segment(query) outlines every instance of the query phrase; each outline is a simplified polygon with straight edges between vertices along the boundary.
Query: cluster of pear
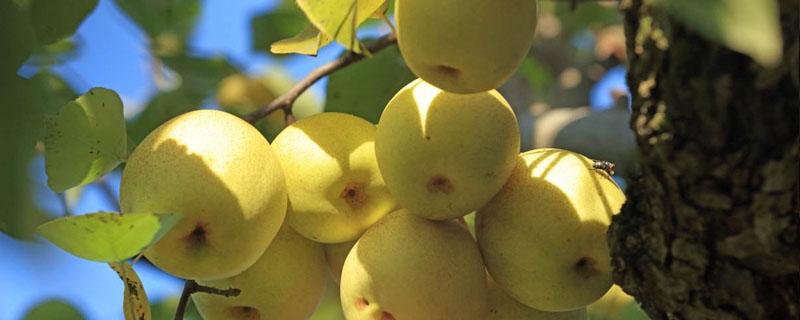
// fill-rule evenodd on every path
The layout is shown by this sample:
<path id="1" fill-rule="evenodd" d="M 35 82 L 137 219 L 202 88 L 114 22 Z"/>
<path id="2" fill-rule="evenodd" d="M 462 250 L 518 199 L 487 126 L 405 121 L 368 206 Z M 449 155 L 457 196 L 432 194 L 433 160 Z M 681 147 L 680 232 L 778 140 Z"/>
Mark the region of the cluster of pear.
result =
<path id="1" fill-rule="evenodd" d="M 252 125 L 223 111 L 201 110 L 179 115 L 151 132 L 129 156 L 121 181 L 120 202 L 123 212 L 181 212 L 185 218 L 144 253 L 148 260 L 168 273 L 213 287 L 241 289 L 240 296 L 226 297 L 200 293 L 191 296 L 205 319 L 306 319 L 312 314 L 322 296 L 328 271 L 339 284 L 342 307 L 347 319 L 585 319 L 586 306 L 603 296 L 612 284 L 606 233 L 612 215 L 619 211 L 625 196 L 605 171 L 596 169 L 592 160 L 576 153 L 555 149 L 537 149 L 520 154 L 520 136 L 516 118 L 506 100 L 494 89 L 513 73 L 530 47 L 536 16 L 535 0 L 463 1 L 457 5 L 425 0 L 399 0 L 396 7 L 400 50 L 411 69 L 421 77 L 401 89 L 387 104 L 377 126 L 353 115 L 327 112 L 301 119 L 282 130 L 270 144 Z M 476 221 L 469 227 L 463 218 L 469 214 Z"/>

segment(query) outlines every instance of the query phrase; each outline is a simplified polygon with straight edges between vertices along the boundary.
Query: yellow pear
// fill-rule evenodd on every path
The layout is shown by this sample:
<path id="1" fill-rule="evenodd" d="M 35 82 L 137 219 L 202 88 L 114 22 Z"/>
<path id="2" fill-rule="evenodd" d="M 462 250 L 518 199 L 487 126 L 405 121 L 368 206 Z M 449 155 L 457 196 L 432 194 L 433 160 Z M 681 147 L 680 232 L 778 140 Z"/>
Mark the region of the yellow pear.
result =
<path id="1" fill-rule="evenodd" d="M 258 261 L 244 272 L 233 277 L 219 280 L 199 282 L 199 284 L 222 289 L 229 288 L 237 288 L 241 290 L 239 296 L 229 297 L 200 293 L 193 294 L 192 298 L 202 316 L 208 320 L 222 319 L 239 320 L 270 319 L 307 319 L 314 311 L 321 299 L 325 289 L 326 277 L 324 254 L 321 244 L 314 242 L 299 235 L 290 227 L 284 224 L 275 238 Z"/>
<path id="2" fill-rule="evenodd" d="M 354 240 L 370 226 L 390 211 L 395 204 L 379 172 L 374 149 L 375 126 L 363 119 L 342 113 L 322 113 L 298 121 L 284 129 L 275 139 L 272 145 L 284 169 L 291 210 L 287 217 L 289 224 L 302 235 L 317 242 L 336 243 Z"/>
<path id="3" fill-rule="evenodd" d="M 325 257 L 334 280 L 338 285 L 339 284 L 345 259 L 354 245 L 356 241 L 350 241 L 346 242 L 333 244 L 324 244 Z"/>
<path id="4" fill-rule="evenodd" d="M 441 1 L 421 0 L 397 0 L 395 10 L 399 48 L 406 63 L 415 74 L 436 86 L 448 91 L 458 93 L 474 93 L 497 88 L 511 76 L 521 64 L 532 46 L 537 18 L 537 0 L 506 0 L 498 1 L 476 0 Z"/>
<path id="5" fill-rule="evenodd" d="M 487 269 L 496 282 L 518 301 L 532 308 L 552 312 L 573 310 L 584 307 L 600 298 L 612 285 L 610 259 L 606 239 L 606 234 L 612 215 L 618 213 L 625 200 L 624 194 L 605 171 L 593 168 L 593 161 L 579 154 L 559 149 L 537 149 L 521 154 L 513 173 L 501 191 L 477 213 L 476 234 Z"/>
<path id="6" fill-rule="evenodd" d="M 374 225 L 359 239 L 346 258 L 341 279 L 341 300 L 346 317 L 350 320 L 368 319 L 397 320 L 408 319 L 420 320 L 433 319 L 485 319 L 488 310 L 486 292 L 486 277 L 477 246 L 467 231 L 455 221 L 432 221 L 409 214 L 406 210 L 399 210 L 392 213 Z"/>
<path id="7" fill-rule="evenodd" d="M 263 83 L 257 79 L 253 79 L 241 74 L 234 74 L 224 78 L 220 83 L 216 97 L 220 106 L 238 113 L 243 114 L 251 112 L 271 102 L 275 97 L 269 88 Z"/>
<path id="8" fill-rule="evenodd" d="M 582 308 L 564 312 L 553 312 L 541 311 L 527 306 L 515 300 L 510 296 L 492 280 L 489 278 L 488 291 L 488 296 L 489 312 L 486 320 L 587 320 L 587 312 L 586 308 Z"/>
<path id="9" fill-rule="evenodd" d="M 495 90 L 467 95 L 455 94 L 443 91 L 418 78 L 400 90 L 387 105 L 379 121 L 375 141 L 376 154 L 381 173 L 389 189 L 399 205 L 424 218 L 439 220 L 450 219 L 462 216 L 481 207 L 501 188 L 514 167 L 520 144 L 519 130 L 515 115 L 504 98 Z"/>
<path id="10" fill-rule="evenodd" d="M 145 256 L 158 267 L 173 275 L 184 278 L 203 280 L 226 278 L 242 272 L 259 258 L 277 232 L 285 216 L 287 199 L 284 176 L 277 158 L 262 135 L 248 123 L 228 113 L 212 110 L 200 110 L 183 114 L 168 121 L 149 134 L 130 155 L 122 177 L 120 191 L 120 205 L 123 213 L 142 212 L 183 213 L 183 219 L 158 242 L 145 251 Z"/>

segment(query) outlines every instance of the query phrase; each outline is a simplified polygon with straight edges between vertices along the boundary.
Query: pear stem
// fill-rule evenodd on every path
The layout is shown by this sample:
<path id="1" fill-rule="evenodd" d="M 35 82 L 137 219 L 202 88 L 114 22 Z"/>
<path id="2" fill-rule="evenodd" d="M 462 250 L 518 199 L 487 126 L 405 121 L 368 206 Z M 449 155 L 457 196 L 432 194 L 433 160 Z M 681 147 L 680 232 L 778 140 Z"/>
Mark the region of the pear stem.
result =
<path id="1" fill-rule="evenodd" d="M 189 299 L 192 294 L 198 292 L 220 295 L 228 297 L 238 296 L 242 290 L 235 288 L 222 289 L 200 285 L 195 280 L 186 280 L 175 315 L 175 320 L 183 320 L 186 309 L 188 306 Z"/>
<path id="2" fill-rule="evenodd" d="M 283 109 L 287 115 L 291 113 L 291 108 L 296 99 L 304 92 L 320 79 L 330 74 L 351 64 L 361 60 L 369 54 L 377 52 L 392 45 L 396 44 L 397 40 L 395 33 L 390 33 L 381 37 L 376 41 L 365 47 L 367 54 L 359 54 L 351 51 L 333 61 L 321 66 L 314 70 L 296 84 L 287 92 L 273 100 L 268 104 L 242 117 L 245 120 L 252 124 L 265 117 L 271 113 L 279 109 Z"/>

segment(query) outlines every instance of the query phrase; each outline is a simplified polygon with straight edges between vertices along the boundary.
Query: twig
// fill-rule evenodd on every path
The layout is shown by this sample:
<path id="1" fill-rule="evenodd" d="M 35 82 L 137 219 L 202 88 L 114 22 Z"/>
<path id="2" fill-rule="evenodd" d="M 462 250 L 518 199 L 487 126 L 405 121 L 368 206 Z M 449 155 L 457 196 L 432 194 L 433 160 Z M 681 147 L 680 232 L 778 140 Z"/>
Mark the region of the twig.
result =
<path id="1" fill-rule="evenodd" d="M 341 57 L 315 69 L 288 91 L 271 102 L 267 105 L 249 114 L 243 116 L 243 119 L 251 123 L 254 123 L 268 115 L 272 112 L 279 109 L 284 109 L 288 114 L 294 102 L 299 96 L 320 79 L 340 69 L 363 59 L 366 55 L 349 52 Z M 367 52 L 374 53 L 392 45 L 397 42 L 396 36 L 393 32 L 381 37 L 375 42 L 365 47 Z"/>
<path id="2" fill-rule="evenodd" d="M 322 78 L 340 69 L 360 60 L 372 53 L 374 53 L 397 43 L 396 32 L 392 32 L 383 36 L 373 43 L 364 48 L 366 54 L 358 54 L 351 51 L 339 58 L 315 69 L 288 91 L 261 108 L 248 114 L 243 116 L 242 118 L 252 124 L 265 117 L 271 113 L 279 109 L 283 109 L 287 115 L 291 115 L 291 108 L 296 99 L 304 92 L 315 83 Z M 554 1 L 569 1 L 573 11 L 580 2 L 596 1 L 594 2 L 616 2 L 621 0 L 551 0 Z"/>
<path id="3" fill-rule="evenodd" d="M 189 299 L 192 294 L 198 292 L 220 295 L 228 297 L 238 296 L 241 291 L 235 288 L 221 289 L 201 285 L 193 280 L 187 280 L 183 289 L 175 315 L 175 320 L 183 320 L 186 309 L 188 305 Z"/>

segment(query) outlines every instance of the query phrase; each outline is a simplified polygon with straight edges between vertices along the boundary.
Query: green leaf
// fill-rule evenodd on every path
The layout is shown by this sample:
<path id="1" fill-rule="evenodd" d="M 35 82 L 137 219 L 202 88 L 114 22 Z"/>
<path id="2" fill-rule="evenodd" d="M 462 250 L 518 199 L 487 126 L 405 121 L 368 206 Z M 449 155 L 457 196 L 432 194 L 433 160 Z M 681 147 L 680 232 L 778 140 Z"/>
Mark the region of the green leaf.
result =
<path id="1" fill-rule="evenodd" d="M 555 6 L 555 13 L 561 22 L 563 32 L 566 38 L 570 37 L 574 34 L 601 27 L 611 24 L 620 23 L 621 19 L 618 9 L 613 6 L 605 6 L 595 2 L 586 1 L 577 5 L 573 11 L 568 1 L 558 1 L 549 3 Z"/>
<path id="2" fill-rule="evenodd" d="M 0 53 L 0 79 L 13 76 L 21 65 L 25 62 L 37 46 L 35 34 L 30 22 L 28 12 L 23 8 L 18 7 L 14 2 L 5 0 L 0 2 L 0 43 L 4 44 Z"/>
<path id="3" fill-rule="evenodd" d="M 521 74 L 526 77 L 531 86 L 531 88 L 536 95 L 547 96 L 555 81 L 555 78 L 552 72 L 546 65 L 542 63 L 535 56 L 529 56 L 524 59 L 522 64 L 518 71 Z"/>
<path id="4" fill-rule="evenodd" d="M 308 23 L 302 11 L 296 5 L 294 1 L 287 0 L 282 2 L 278 7 L 271 11 L 262 15 L 255 17 L 251 20 L 250 25 L 252 36 L 252 45 L 255 50 L 268 50 L 271 44 L 282 39 L 290 38 L 296 34 L 305 27 Z"/>
<path id="5" fill-rule="evenodd" d="M 298 34 L 290 38 L 285 39 L 272 43 L 270 47 L 270 51 L 275 54 L 284 54 L 295 53 L 316 56 L 319 49 L 331 42 L 331 37 L 321 33 L 317 28 L 309 24 Z"/>
<path id="6" fill-rule="evenodd" d="M 648 320 L 650 319 L 644 311 L 637 302 L 634 301 L 629 303 L 625 306 L 623 308 L 620 312 L 620 318 L 628 320 Z"/>
<path id="7" fill-rule="evenodd" d="M 125 320 L 148 320 L 152 319 L 151 310 L 147 296 L 141 281 L 134 269 L 126 262 L 109 263 L 110 267 L 118 274 L 124 285 L 123 312 Z"/>
<path id="8" fill-rule="evenodd" d="M 30 79 L 36 87 L 37 92 L 41 97 L 43 105 L 43 110 L 46 115 L 56 114 L 60 109 L 62 107 L 70 101 L 74 100 L 79 96 L 59 75 L 45 70 L 42 70 L 36 74 Z"/>
<path id="9" fill-rule="evenodd" d="M 30 193 L 31 178 L 29 168 L 30 161 L 35 151 L 36 142 L 42 131 L 41 95 L 36 92 L 34 84 L 29 80 L 22 79 L 17 76 L 5 77 L 0 73 L 0 121 L 0 148 L 3 152 L 0 162 L 0 205 L 0 230 L 12 236 L 19 238 L 28 238 L 33 232 L 41 217 L 33 205 Z"/>
<path id="10" fill-rule="evenodd" d="M 59 300 L 52 299 L 54 300 L 48 300 L 40 303 L 27 312 L 23 319 L 26 320 L 48 320 L 52 319 L 67 320 L 81 320 L 85 319 L 81 312 L 69 303 Z"/>
<path id="11" fill-rule="evenodd" d="M 218 57 L 207 59 L 198 58 L 186 56 L 177 56 L 175 57 L 161 57 L 164 64 L 180 75 L 181 81 L 181 86 L 186 93 L 196 97 L 205 97 L 215 90 L 221 80 L 227 76 L 239 71 L 224 58 Z"/>
<path id="12" fill-rule="evenodd" d="M 50 188 L 57 192 L 61 192 L 69 188 L 90 183 L 113 169 L 124 159 L 127 151 L 127 141 L 122 103 L 119 97 L 114 91 L 103 88 L 92 88 L 84 95 L 62 107 L 58 113 L 47 121 L 46 128 L 45 147 L 46 171 Z"/>
<path id="13" fill-rule="evenodd" d="M 163 34 L 173 34 L 179 37 L 182 42 L 192 30 L 194 26 L 201 9 L 200 1 L 196 0 L 172 0 L 168 1 L 158 0 L 115 0 L 116 5 L 120 8 L 138 24 L 150 37 L 155 38 Z"/>
<path id="14" fill-rule="evenodd" d="M 774 66 L 778 64 L 782 56 L 782 39 L 777 1 L 773 0 L 706 0 L 702 1 L 690 0 L 662 0 L 671 15 L 710 40 L 718 42 L 733 50 L 747 55 L 763 66 Z"/>
<path id="15" fill-rule="evenodd" d="M 84 259 L 101 262 L 118 262 L 136 255 L 151 244 L 156 242 L 180 220 L 183 215 L 176 213 L 136 213 L 120 214 L 108 212 L 99 212 L 91 214 L 59 218 L 40 225 L 37 229 L 39 233 L 62 249 L 74 255 Z"/>
<path id="16" fill-rule="evenodd" d="M 180 296 L 172 296 L 170 297 L 164 298 L 157 302 L 151 305 L 152 314 L 152 318 L 162 320 L 174 319 L 174 315 L 180 300 Z M 195 303 L 189 303 L 184 314 L 184 320 L 203 320 L 196 308 Z"/>
<path id="17" fill-rule="evenodd" d="M 166 92 L 161 92 L 152 98 L 144 110 L 128 123 L 128 135 L 133 143 L 137 144 L 149 134 L 153 130 L 168 120 L 181 114 L 197 109 L 198 105 L 202 102 L 202 98 L 198 98 L 190 94 L 180 88 L 175 90 Z"/>
<path id="18" fill-rule="evenodd" d="M 38 48 L 31 57 L 28 62 L 31 65 L 44 72 L 52 66 L 62 64 L 76 58 L 78 53 L 77 48 L 81 45 L 79 42 L 80 38 L 77 37 L 73 38 L 66 37 L 47 45 L 45 45 Z"/>
<path id="19" fill-rule="evenodd" d="M 381 51 L 369 58 L 340 70 L 331 75 L 327 85 L 327 91 L 325 107 L 326 111 L 349 113 L 363 118 L 374 123 L 378 121 L 384 107 L 397 91 L 416 78 L 412 72 L 406 67 L 397 47 L 390 47 Z"/>
<path id="20" fill-rule="evenodd" d="M 50 44 L 74 33 L 80 24 L 89 13 L 97 6 L 98 0 L 81 0 L 63 1 L 41 0 L 32 0 L 31 7 L 31 16 L 37 39 L 40 44 Z"/>
<path id="21" fill-rule="evenodd" d="M 331 37 L 351 51 L 360 52 L 360 44 L 356 36 L 356 28 L 380 9 L 386 0 L 297 0 L 297 4 L 306 15 L 310 22 L 319 30 L 323 33 Z"/>

